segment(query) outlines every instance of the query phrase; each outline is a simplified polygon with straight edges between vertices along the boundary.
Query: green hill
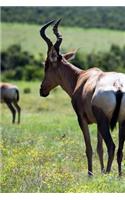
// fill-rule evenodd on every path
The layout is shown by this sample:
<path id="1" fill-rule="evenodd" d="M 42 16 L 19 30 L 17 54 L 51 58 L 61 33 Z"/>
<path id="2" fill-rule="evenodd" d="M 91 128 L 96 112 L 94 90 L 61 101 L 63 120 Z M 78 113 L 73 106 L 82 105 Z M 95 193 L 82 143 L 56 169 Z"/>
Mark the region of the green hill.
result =
<path id="1" fill-rule="evenodd" d="M 60 30 L 63 36 L 62 49 L 66 51 L 72 50 L 72 49 L 76 48 L 76 49 L 80 48 L 79 51 L 86 54 L 92 52 L 104 51 L 108 51 L 111 45 L 114 44 L 118 45 L 122 47 L 125 43 L 125 32 L 121 31 L 108 30 L 104 29 L 84 29 L 76 27 L 60 27 Z M 40 28 L 43 25 L 34 25 L 15 23 L 2 23 L 2 50 L 4 50 L 9 46 L 13 44 L 20 44 L 22 47 L 22 49 L 32 53 L 32 54 L 37 55 L 41 52 L 45 55 L 46 55 L 46 45 L 44 41 L 40 38 L 39 32 Z M 55 41 L 55 37 L 53 35 L 51 28 L 50 28 L 47 33 L 52 40 Z"/>
<path id="2" fill-rule="evenodd" d="M 2 7 L 1 12 L 1 20 L 4 22 L 11 22 L 28 23 L 41 24 L 52 19 L 56 19 L 61 18 L 63 19 L 62 24 L 64 26 L 76 26 L 84 28 L 105 28 L 114 29 L 125 30 L 125 25 L 124 21 L 125 17 L 125 7 Z"/>

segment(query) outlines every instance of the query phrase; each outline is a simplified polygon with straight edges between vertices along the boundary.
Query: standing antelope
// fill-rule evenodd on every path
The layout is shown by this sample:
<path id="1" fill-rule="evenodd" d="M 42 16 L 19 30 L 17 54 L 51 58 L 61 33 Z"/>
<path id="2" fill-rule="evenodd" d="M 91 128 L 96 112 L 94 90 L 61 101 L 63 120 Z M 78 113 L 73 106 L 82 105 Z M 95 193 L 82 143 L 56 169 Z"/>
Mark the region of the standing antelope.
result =
<path id="1" fill-rule="evenodd" d="M 55 44 L 53 45 L 50 39 L 46 36 L 45 31 L 48 26 L 55 22 L 54 20 L 48 23 L 41 28 L 40 33 L 41 37 L 44 39 L 48 46 L 47 58 L 45 62 L 45 76 L 42 82 L 40 89 L 40 96 L 44 97 L 48 96 L 50 91 L 54 88 L 59 85 L 66 91 L 71 98 L 72 105 L 77 115 L 79 124 L 84 136 L 85 143 L 86 147 L 86 152 L 88 163 L 88 175 L 92 175 L 92 149 L 90 136 L 88 126 L 90 124 L 95 123 L 97 124 L 98 132 L 97 136 L 98 140 L 97 145 L 97 150 L 99 157 L 102 171 L 104 170 L 103 155 L 103 148 L 102 143 L 104 139 L 108 152 L 108 160 L 107 165 L 106 172 L 110 172 L 114 156 L 115 146 L 110 133 L 110 127 L 112 131 L 118 121 L 119 125 L 119 145 L 117 154 L 118 170 L 120 176 L 121 174 L 121 165 L 123 154 L 122 152 L 125 139 L 125 74 L 113 72 L 104 72 L 97 68 L 92 68 L 85 71 L 77 68 L 67 61 L 76 55 L 74 52 L 66 53 L 68 54 L 61 55 L 60 51 L 60 47 L 62 40 L 62 35 L 58 31 L 58 27 L 60 20 L 56 22 L 53 28 L 53 31 L 56 36 L 57 40 Z"/>
<path id="2" fill-rule="evenodd" d="M 16 109 L 18 113 L 18 123 L 20 123 L 20 117 L 21 109 L 19 105 L 17 103 L 19 100 L 19 91 L 17 87 L 16 86 L 9 83 L 0 83 L 0 102 L 2 103 L 6 103 L 6 104 L 10 110 L 12 114 L 12 123 L 15 123 L 16 113 Z"/>

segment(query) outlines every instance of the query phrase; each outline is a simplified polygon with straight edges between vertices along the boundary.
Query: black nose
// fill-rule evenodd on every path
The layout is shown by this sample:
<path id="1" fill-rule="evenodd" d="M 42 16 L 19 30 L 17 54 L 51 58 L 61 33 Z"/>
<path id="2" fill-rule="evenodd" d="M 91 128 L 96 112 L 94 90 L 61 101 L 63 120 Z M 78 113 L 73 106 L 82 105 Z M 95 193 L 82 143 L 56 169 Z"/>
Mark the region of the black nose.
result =
<path id="1" fill-rule="evenodd" d="M 42 87 L 41 89 L 40 87 L 40 96 L 45 97 L 46 97 L 50 94 L 47 92 L 43 91 Z"/>
<path id="2" fill-rule="evenodd" d="M 42 95 L 43 97 L 43 92 L 41 88 L 40 88 L 39 92 L 41 97 Z"/>

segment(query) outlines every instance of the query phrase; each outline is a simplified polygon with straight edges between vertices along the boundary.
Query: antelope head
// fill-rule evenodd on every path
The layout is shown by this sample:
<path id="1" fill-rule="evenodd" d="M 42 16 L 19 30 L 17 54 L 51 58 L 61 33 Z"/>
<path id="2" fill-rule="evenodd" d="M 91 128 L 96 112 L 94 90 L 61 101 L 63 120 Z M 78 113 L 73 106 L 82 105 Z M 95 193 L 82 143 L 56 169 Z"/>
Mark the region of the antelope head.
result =
<path id="1" fill-rule="evenodd" d="M 49 22 L 42 27 L 40 31 L 40 34 L 42 38 L 46 43 L 48 47 L 47 56 L 46 60 L 45 61 L 45 66 L 44 77 L 40 87 L 40 96 L 46 97 L 47 96 L 48 96 L 50 91 L 54 88 L 59 85 L 59 81 L 58 70 L 60 66 L 61 68 L 62 62 L 64 59 L 69 60 L 74 57 L 75 52 L 71 52 L 63 55 L 61 55 L 60 50 L 60 46 L 62 42 L 62 36 L 58 31 L 58 26 L 61 20 L 60 18 L 54 25 L 53 28 L 53 32 L 55 35 L 57 40 L 56 41 L 54 45 L 53 44 L 50 39 L 46 36 L 45 31 L 47 28 L 49 26 L 55 22 L 55 20 Z"/>

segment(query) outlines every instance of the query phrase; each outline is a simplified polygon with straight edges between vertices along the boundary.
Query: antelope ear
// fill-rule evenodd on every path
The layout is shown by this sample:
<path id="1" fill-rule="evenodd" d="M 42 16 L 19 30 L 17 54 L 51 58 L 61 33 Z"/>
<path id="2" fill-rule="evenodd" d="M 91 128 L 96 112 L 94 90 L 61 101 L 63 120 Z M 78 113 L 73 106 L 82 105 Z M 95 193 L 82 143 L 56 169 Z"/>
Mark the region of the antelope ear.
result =
<path id="1" fill-rule="evenodd" d="M 76 52 L 78 51 L 73 51 L 75 52 L 70 52 L 63 55 L 64 58 L 69 61 L 74 59 L 76 55 Z"/>
<path id="2" fill-rule="evenodd" d="M 53 46 L 49 52 L 49 56 L 48 54 L 50 62 L 54 63 L 57 62 L 58 58 L 58 56 L 57 52 Z"/>

